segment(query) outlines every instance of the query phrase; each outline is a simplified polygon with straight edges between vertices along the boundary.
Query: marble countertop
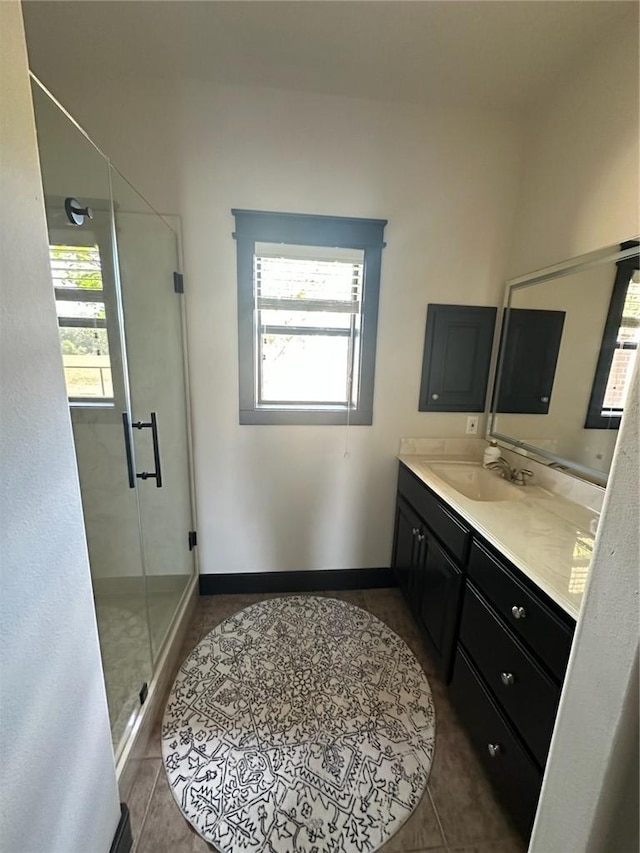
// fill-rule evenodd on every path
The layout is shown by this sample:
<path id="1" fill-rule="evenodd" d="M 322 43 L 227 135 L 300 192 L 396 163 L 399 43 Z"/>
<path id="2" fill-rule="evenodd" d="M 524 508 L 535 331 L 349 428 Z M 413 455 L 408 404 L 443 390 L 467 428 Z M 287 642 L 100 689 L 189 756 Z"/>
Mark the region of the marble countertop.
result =
<path id="1" fill-rule="evenodd" d="M 578 617 L 588 576 L 593 547 L 595 524 L 599 517 L 597 512 L 535 485 L 522 486 L 525 497 L 516 501 L 479 501 L 468 498 L 435 474 L 429 467 L 430 463 L 449 461 L 477 462 L 477 458 L 446 455 L 401 454 L 397 457 L 434 492 L 574 619 Z"/>

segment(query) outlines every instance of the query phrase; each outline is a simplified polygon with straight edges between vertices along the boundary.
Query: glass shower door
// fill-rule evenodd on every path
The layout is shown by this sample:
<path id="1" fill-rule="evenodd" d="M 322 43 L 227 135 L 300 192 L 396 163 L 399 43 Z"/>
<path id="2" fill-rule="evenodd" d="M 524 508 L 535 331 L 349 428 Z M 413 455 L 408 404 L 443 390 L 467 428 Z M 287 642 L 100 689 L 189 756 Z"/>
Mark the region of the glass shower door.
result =
<path id="1" fill-rule="evenodd" d="M 177 220 L 159 216 L 144 199 L 116 170 L 112 168 L 112 186 L 118 259 L 123 300 L 124 320 L 132 413 L 132 439 L 135 453 L 137 489 L 143 541 L 148 609 L 153 654 L 156 658 L 169 630 L 180 600 L 194 572 L 194 559 L 189 533 L 193 530 L 189 454 L 189 438 L 183 331 L 183 297 L 173 275 L 179 268 Z"/>
<path id="2" fill-rule="evenodd" d="M 152 659 L 137 492 L 130 490 L 122 414 L 131 415 L 122 324 L 122 311 L 114 249 L 109 162 L 42 90 L 34 82 L 33 93 L 50 247 L 50 259 L 64 368 L 73 429 L 104 674 L 114 747 L 117 754 L 139 709 L 143 685 L 152 679 Z"/>

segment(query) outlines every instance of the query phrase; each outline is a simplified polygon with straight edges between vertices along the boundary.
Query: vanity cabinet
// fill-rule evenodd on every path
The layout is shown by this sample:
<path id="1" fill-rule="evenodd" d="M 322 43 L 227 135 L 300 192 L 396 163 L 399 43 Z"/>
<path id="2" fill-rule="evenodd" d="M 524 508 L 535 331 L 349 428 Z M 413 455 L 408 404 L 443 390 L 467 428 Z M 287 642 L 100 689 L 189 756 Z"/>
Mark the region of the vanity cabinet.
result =
<path id="1" fill-rule="evenodd" d="M 396 523 L 392 564 L 409 604 L 444 679 L 449 684 L 452 699 L 489 776 L 517 826 L 528 836 L 533 821 L 575 626 L 575 622 L 420 480 L 401 463 L 399 472 Z"/>
<path id="2" fill-rule="evenodd" d="M 449 682 L 455 648 L 464 579 L 462 567 L 468 550 L 470 530 L 409 471 L 401 467 L 399 483 L 392 565 L 413 614 L 423 631 L 427 643 L 444 681 Z"/>

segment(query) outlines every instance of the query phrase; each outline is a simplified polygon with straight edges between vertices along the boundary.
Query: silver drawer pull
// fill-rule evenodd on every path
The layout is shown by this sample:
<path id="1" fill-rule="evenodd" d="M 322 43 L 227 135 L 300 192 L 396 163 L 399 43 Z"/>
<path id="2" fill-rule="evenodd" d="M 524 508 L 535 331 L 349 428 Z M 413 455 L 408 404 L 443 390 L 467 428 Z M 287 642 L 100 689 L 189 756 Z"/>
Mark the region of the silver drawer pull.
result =
<path id="1" fill-rule="evenodd" d="M 511 609 L 512 616 L 516 619 L 522 619 L 526 618 L 526 611 L 524 607 L 515 605 Z"/>
<path id="2" fill-rule="evenodd" d="M 420 543 L 421 542 L 425 539 L 425 534 L 419 533 L 417 537 L 417 539 Z"/>
<path id="3" fill-rule="evenodd" d="M 502 683 L 506 686 L 511 686 L 515 684 L 515 679 L 513 674 L 509 672 L 501 672 L 501 679 Z"/>
<path id="4" fill-rule="evenodd" d="M 499 744 L 494 744 L 488 743 L 488 751 L 491 758 L 495 758 L 497 756 L 501 753 L 501 749 Z"/>
<path id="5" fill-rule="evenodd" d="M 419 528 L 417 528 L 413 527 L 411 532 L 413 536 L 416 536 L 420 533 Z"/>

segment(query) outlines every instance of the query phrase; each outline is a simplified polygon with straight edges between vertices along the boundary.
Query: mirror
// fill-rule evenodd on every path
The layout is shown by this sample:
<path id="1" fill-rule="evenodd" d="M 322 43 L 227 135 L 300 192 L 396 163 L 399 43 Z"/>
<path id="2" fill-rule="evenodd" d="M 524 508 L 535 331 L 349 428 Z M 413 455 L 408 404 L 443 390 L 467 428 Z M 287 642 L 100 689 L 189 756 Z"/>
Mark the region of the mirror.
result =
<path id="1" fill-rule="evenodd" d="M 638 239 L 625 242 L 507 282 L 500 350 L 488 434 L 511 449 L 605 486 L 625 401 L 631 383 L 640 340 L 640 283 Z"/>

